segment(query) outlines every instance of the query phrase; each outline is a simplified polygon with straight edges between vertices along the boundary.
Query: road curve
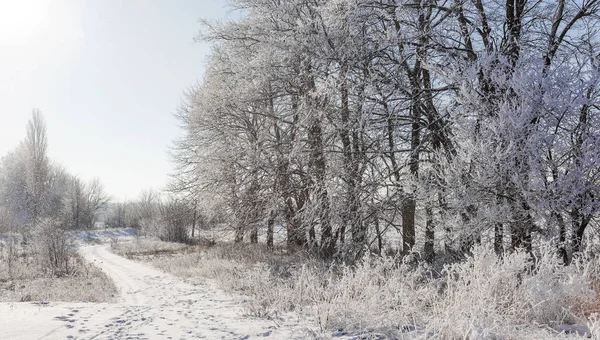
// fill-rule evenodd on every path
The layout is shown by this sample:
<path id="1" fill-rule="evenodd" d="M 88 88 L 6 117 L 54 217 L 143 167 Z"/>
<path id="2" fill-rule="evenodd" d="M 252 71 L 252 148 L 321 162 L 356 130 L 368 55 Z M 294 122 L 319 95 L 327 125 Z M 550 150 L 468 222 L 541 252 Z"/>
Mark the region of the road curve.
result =
<path id="1" fill-rule="evenodd" d="M 119 303 L 52 303 L 48 305 L 37 305 L 29 303 L 0 303 L 0 338 L 5 339 L 197 339 L 255 339 L 267 337 L 271 339 L 307 339 L 306 328 L 292 320 L 280 320 L 276 323 L 268 320 L 244 317 L 240 304 L 240 299 L 233 298 L 208 285 L 190 285 L 170 275 L 138 262 L 132 261 L 116 255 L 110 252 L 107 245 L 81 247 L 81 252 L 87 260 L 99 267 L 113 279 L 121 294 Z"/>

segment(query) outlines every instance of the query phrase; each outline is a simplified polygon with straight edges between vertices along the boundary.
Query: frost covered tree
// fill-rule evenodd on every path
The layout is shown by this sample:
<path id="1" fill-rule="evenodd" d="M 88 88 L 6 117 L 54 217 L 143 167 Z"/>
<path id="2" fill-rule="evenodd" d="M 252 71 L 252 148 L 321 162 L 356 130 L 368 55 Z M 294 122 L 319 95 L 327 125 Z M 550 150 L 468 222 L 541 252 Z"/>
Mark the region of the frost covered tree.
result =
<path id="1" fill-rule="evenodd" d="M 86 184 L 76 177 L 69 174 L 66 169 L 52 162 L 47 155 L 48 144 L 45 123 L 39 110 L 34 110 L 33 114 L 26 127 L 26 137 L 14 150 L 3 157 L 0 161 L 0 209 L 17 232 L 27 233 L 33 227 L 41 223 L 45 225 L 60 224 L 62 229 L 73 228 L 91 228 L 96 220 L 99 213 L 107 204 L 108 199 L 100 182 L 96 179 Z M 47 221 L 42 223 L 43 219 L 53 220 L 52 224 Z"/>
<path id="2" fill-rule="evenodd" d="M 47 156 L 47 140 L 45 123 L 39 110 L 34 110 L 31 118 L 28 122 L 26 128 L 26 138 L 17 147 L 14 151 L 3 157 L 2 162 L 2 179 L 0 187 L 3 205 L 12 212 L 20 225 L 26 225 L 31 224 L 48 212 L 47 200 L 51 179 L 51 172 L 49 160 Z"/>
<path id="3" fill-rule="evenodd" d="M 180 114 L 184 135 L 174 146 L 174 160 L 177 165 L 174 183 L 195 202 L 223 202 L 240 242 L 247 234 L 252 242 L 257 242 L 257 230 L 266 230 L 266 243 L 272 246 L 274 224 L 285 227 L 289 246 L 310 248 L 325 257 L 357 258 L 367 247 L 381 252 L 390 230 L 400 230 L 400 250 L 406 254 L 417 250 L 430 263 L 439 255 L 462 255 L 477 243 L 489 244 L 500 254 L 520 247 L 532 252 L 537 241 L 554 238 L 566 264 L 582 248 L 585 233 L 598 213 L 597 89 L 598 3 L 592 0 L 548 4 L 521 0 L 499 1 L 435 1 L 390 0 L 282 1 L 238 0 L 232 5 L 245 15 L 228 23 L 204 23 L 199 38 L 214 44 L 204 81 L 190 90 Z"/>
<path id="4" fill-rule="evenodd" d="M 25 169 L 26 179 L 27 209 L 34 221 L 40 218 L 44 211 L 44 202 L 48 190 L 50 171 L 50 167 L 47 152 L 47 148 L 48 144 L 47 139 L 45 122 L 39 110 L 35 109 L 32 114 L 32 117 L 27 124 L 27 132 L 24 144 L 26 155 Z"/>
<path id="5" fill-rule="evenodd" d="M 91 229 L 98 220 L 100 214 L 107 206 L 109 202 L 109 198 L 105 193 L 102 185 L 98 179 L 94 179 L 87 183 L 83 182 L 79 177 L 71 176 L 68 183 L 67 196 L 64 198 L 65 202 L 64 212 L 67 226 L 72 229 Z"/>
<path id="6" fill-rule="evenodd" d="M 25 169 L 24 148 L 22 143 L 16 149 L 3 157 L 0 163 L 0 188 L 1 204 L 5 209 L 6 212 L 12 214 L 12 219 L 21 225 L 25 225 L 31 222 L 31 216 L 28 211 L 27 206 L 27 196 L 25 190 L 26 186 Z"/>
<path id="7" fill-rule="evenodd" d="M 583 161 L 582 150 L 587 143 L 594 143 L 598 136 L 587 117 L 592 117 L 598 88 L 595 54 L 598 42 L 594 32 L 598 5 L 597 1 L 569 2 L 559 1 L 557 6 L 544 4 L 534 5 L 521 1 L 514 1 L 501 8 L 503 16 L 489 15 L 491 4 L 476 4 L 468 11 L 464 7 L 465 23 L 477 22 L 472 29 L 463 30 L 461 35 L 470 56 L 465 64 L 445 73 L 460 87 L 456 94 L 453 125 L 459 130 L 460 156 L 457 160 L 462 165 L 447 167 L 454 175 L 442 174 L 442 178 L 451 178 L 453 182 L 445 192 L 453 191 L 452 205 L 462 211 L 462 223 L 471 227 L 460 233 L 469 245 L 492 232 L 497 252 L 522 246 L 531 252 L 534 234 L 543 238 L 558 235 L 559 247 L 566 264 L 570 261 L 567 254 L 579 251 L 584 230 L 597 210 L 595 196 L 597 183 L 593 169 L 597 158 L 597 150 L 587 149 L 587 161 Z M 471 18 L 465 13 L 475 13 L 479 19 Z M 585 209 L 589 215 L 578 213 Z M 566 228 L 569 220 L 572 228 Z"/>

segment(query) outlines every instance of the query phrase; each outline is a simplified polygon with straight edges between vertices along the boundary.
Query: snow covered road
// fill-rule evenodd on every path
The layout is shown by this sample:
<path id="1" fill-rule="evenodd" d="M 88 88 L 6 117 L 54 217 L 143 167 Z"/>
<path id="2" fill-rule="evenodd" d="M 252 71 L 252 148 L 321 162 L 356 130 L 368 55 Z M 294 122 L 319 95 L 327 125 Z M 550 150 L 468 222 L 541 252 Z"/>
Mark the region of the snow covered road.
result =
<path id="1" fill-rule="evenodd" d="M 188 284 L 175 277 L 144 265 L 124 258 L 111 253 L 106 245 L 81 247 L 81 251 L 85 258 L 99 267 L 111 277 L 121 292 L 121 301 L 115 304 L 75 303 L 53 303 L 46 305 L 27 303 L 0 303 L 0 339 L 195 339 L 199 338 L 212 339 L 251 339 L 267 337 L 273 339 L 307 339 L 306 329 L 302 325 L 291 320 L 278 320 L 277 322 L 243 316 L 240 300 L 229 296 L 217 289 L 208 285 L 197 286 Z"/>

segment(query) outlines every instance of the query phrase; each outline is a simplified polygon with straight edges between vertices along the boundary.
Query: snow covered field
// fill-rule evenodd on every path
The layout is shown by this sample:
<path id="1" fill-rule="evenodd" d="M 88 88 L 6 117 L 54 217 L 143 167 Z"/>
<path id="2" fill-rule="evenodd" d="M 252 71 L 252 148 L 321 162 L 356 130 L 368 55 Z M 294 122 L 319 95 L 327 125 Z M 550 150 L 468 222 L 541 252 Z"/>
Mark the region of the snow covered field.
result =
<path id="1" fill-rule="evenodd" d="M 419 273 L 398 268 L 391 262 L 366 262 L 350 271 L 324 272 L 305 263 L 299 273 L 291 258 L 275 261 L 268 267 L 269 257 L 261 257 L 260 248 L 230 249 L 224 245 L 202 250 L 188 251 L 180 245 L 143 238 L 135 238 L 126 231 L 93 231 L 79 237 L 79 251 L 85 260 L 99 268 L 113 280 L 119 292 L 116 303 L 40 302 L 0 303 L 0 339 L 188 339 L 193 338 L 216 339 L 446 339 L 578 339 L 599 335 L 600 323 L 582 316 L 596 310 L 593 293 L 587 285 L 588 271 L 560 265 L 543 256 L 537 273 L 523 273 L 520 268 L 527 262 L 522 254 L 507 255 L 506 262 L 500 262 L 491 252 L 479 250 L 465 263 L 451 268 L 446 283 L 449 288 L 440 290 L 435 280 L 428 282 Z M 138 262 L 112 253 L 119 250 L 127 253 L 146 249 Z M 293 278 L 287 282 L 273 270 L 282 265 Z M 251 315 L 252 308 L 270 312 Z M 176 254 L 161 252 L 162 248 L 182 252 Z M 92 238 L 92 246 L 82 244 Z M 290 312 L 289 303 L 297 307 Z M 254 257 L 255 264 L 245 257 Z"/>
<path id="2" fill-rule="evenodd" d="M 0 327 L 2 339 L 185 339 L 194 338 L 217 339 L 243 339 L 268 337 L 276 339 L 304 339 L 310 336 L 307 328 L 293 319 L 269 320 L 245 317 L 240 306 L 241 301 L 228 295 L 209 285 L 190 285 L 172 276 L 151 268 L 143 264 L 125 259 L 110 252 L 107 245 L 82 246 L 80 250 L 87 260 L 102 268 L 115 282 L 121 293 L 120 302 L 115 304 L 71 303 L 50 303 L 46 304 L 24 303 L 0 303 Z"/>

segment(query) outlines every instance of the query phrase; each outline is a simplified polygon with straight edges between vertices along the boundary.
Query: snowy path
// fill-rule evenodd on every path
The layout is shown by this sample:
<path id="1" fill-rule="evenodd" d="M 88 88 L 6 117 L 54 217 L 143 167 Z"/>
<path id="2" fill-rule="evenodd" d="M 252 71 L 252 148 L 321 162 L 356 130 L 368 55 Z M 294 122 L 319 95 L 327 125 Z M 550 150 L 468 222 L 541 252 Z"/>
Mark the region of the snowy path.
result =
<path id="1" fill-rule="evenodd" d="M 29 303 L 0 303 L 0 339 L 189 339 L 193 338 L 218 339 L 253 339 L 267 337 L 273 339 L 303 339 L 308 337 L 303 326 L 290 320 L 274 322 L 262 319 L 243 317 L 239 301 L 218 290 L 205 285 L 199 286 L 189 285 L 174 277 L 140 263 L 125 259 L 110 252 L 106 245 L 85 247 L 80 250 L 87 260 L 102 268 L 115 282 L 121 293 L 121 302 L 116 304 L 70 303 L 54 303 L 42 306 Z"/>

